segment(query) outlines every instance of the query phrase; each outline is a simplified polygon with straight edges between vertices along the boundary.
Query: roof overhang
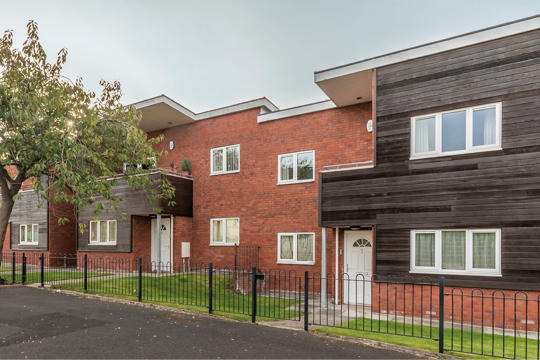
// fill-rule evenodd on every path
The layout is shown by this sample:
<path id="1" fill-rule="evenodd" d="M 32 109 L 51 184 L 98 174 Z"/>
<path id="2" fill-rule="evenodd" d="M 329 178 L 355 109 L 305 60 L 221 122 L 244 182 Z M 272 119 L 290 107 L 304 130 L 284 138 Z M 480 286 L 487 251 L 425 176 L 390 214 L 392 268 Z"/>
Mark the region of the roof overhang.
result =
<path id="1" fill-rule="evenodd" d="M 137 109 L 141 111 L 142 117 L 139 128 L 147 133 L 154 131 L 186 124 L 215 117 L 222 116 L 242 111 L 259 108 L 261 114 L 280 110 L 271 102 L 265 98 L 256 99 L 241 103 L 196 114 L 195 113 L 164 95 L 155 97 L 132 104 Z"/>
<path id="2" fill-rule="evenodd" d="M 540 15 L 531 17 L 465 34 L 442 40 L 376 57 L 353 63 L 321 71 L 315 72 L 315 82 L 337 106 L 344 106 L 367 101 L 371 101 L 371 90 L 372 82 L 371 76 L 373 69 L 413 59 L 464 47 L 501 38 L 529 31 L 540 29 Z M 369 95 L 367 90 L 369 87 Z"/>

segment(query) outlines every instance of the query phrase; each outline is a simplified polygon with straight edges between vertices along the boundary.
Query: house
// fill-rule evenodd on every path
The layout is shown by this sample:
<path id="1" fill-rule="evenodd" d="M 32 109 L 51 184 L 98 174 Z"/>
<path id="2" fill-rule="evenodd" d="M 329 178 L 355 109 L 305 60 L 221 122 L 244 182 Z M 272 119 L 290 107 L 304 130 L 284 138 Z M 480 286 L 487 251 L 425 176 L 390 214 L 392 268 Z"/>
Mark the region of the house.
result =
<path id="1" fill-rule="evenodd" d="M 526 290 L 536 299 L 539 290 L 540 262 L 540 99 L 540 17 L 536 16 L 315 73 L 315 81 L 337 106 L 345 105 L 372 84 L 373 95 L 375 146 L 374 164 L 361 169 L 321 173 L 320 226 L 344 231 L 338 246 L 344 249 L 343 271 L 352 277 L 365 269 L 384 278 L 389 275 L 419 279 L 425 276 L 436 282 L 444 275 L 446 285 L 462 287 L 469 295 L 472 288 Z M 358 241 L 358 234 L 349 231 L 355 227 L 366 227 L 365 240 Z"/>
<path id="2" fill-rule="evenodd" d="M 134 104 L 142 113 L 141 129 L 148 133 L 150 138 L 164 134 L 164 139 L 155 150 L 168 152 L 156 166 L 168 170 L 177 190 L 176 206 L 163 211 L 161 218 L 162 225 L 161 252 L 158 251 L 157 215 L 135 190 L 119 187 L 115 190 L 124 194 L 120 212 L 127 212 L 127 220 L 121 221 L 117 213 L 99 215 L 99 221 L 114 222 L 114 241 L 103 242 L 92 238 L 91 232 L 78 237 L 78 253 L 104 257 L 116 257 L 183 264 L 182 243 L 190 243 L 190 262 L 197 264 L 213 262 L 218 267 L 235 266 L 235 254 L 247 245 L 255 251 L 259 268 L 284 268 L 295 271 L 321 271 L 322 231 L 318 225 L 319 173 L 328 165 L 368 162 L 372 160 L 372 133 L 368 131 L 367 124 L 372 118 L 371 102 L 367 102 L 337 107 L 330 101 L 290 109 L 280 110 L 265 98 L 259 99 L 197 114 L 163 95 Z M 191 177 L 179 174 L 181 162 L 186 156 L 192 163 Z M 90 228 L 110 224 L 92 224 L 94 215 L 85 213 L 77 220 Z M 334 236 L 330 232 L 327 236 L 327 246 L 333 249 Z M 240 263 L 240 255 L 236 266 L 255 265 L 251 263 Z M 185 206 L 185 211 L 173 212 Z"/>

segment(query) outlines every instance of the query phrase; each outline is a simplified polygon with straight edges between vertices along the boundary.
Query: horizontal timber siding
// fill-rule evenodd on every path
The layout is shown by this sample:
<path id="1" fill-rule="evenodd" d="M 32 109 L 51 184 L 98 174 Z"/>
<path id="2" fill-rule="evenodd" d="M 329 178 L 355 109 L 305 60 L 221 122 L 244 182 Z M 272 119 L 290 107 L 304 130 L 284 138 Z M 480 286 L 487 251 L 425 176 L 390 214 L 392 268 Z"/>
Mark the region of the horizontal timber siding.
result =
<path id="1" fill-rule="evenodd" d="M 502 277 L 468 276 L 446 276 L 447 282 L 451 285 L 513 289 L 540 289 L 540 30 L 383 67 L 377 70 L 377 151 L 376 168 L 324 173 L 322 179 L 320 222 L 322 226 L 377 225 L 375 262 L 378 275 L 409 276 L 410 262 L 410 231 L 417 229 L 455 229 L 500 228 L 502 236 Z M 484 104 L 502 101 L 502 150 L 415 160 L 410 160 L 410 119 L 414 116 Z"/>
<path id="2" fill-rule="evenodd" d="M 21 196 L 21 200 L 15 200 L 14 206 L 10 218 L 10 238 L 11 250 L 27 250 L 48 251 L 48 202 L 39 199 L 39 196 L 33 191 L 24 191 L 19 193 Z M 20 245 L 20 224 L 39 224 L 39 240 L 37 245 Z M 40 208 L 37 206 L 41 204 Z"/>

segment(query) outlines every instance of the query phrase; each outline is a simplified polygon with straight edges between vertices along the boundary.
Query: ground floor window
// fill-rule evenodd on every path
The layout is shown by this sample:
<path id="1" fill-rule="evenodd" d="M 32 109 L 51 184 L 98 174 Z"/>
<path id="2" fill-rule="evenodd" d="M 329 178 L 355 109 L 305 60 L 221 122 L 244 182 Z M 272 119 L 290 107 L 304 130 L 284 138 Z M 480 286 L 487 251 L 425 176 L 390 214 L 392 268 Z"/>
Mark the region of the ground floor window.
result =
<path id="1" fill-rule="evenodd" d="M 29 245 L 37 245 L 39 241 L 39 228 L 38 224 L 21 224 L 20 227 L 20 244 Z"/>
<path id="2" fill-rule="evenodd" d="M 211 240 L 210 245 L 233 245 L 239 243 L 239 218 L 222 218 L 220 219 L 211 219 Z"/>
<path id="3" fill-rule="evenodd" d="M 117 233 L 117 227 L 116 220 L 102 220 L 98 221 L 90 221 L 90 245 L 116 245 Z"/>
<path id="4" fill-rule="evenodd" d="M 419 230 L 411 231 L 411 272 L 471 275 L 491 275 L 495 276 L 501 274 L 501 233 L 500 229 L 480 229 L 476 230 Z"/>
<path id="5" fill-rule="evenodd" d="M 302 264 L 313 265 L 315 256 L 315 233 L 278 233 L 278 263 L 289 264 Z"/>

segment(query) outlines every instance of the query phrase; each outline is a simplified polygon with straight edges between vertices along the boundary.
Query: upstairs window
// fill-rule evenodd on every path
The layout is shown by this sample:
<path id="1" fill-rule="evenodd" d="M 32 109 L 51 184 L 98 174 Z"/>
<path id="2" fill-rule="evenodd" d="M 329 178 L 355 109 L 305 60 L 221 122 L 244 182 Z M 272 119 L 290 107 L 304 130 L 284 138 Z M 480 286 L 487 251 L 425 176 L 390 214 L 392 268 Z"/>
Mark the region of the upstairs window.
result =
<path id="1" fill-rule="evenodd" d="M 500 247 L 500 229 L 479 229 L 477 230 L 419 230 L 411 232 L 411 272 L 468 275 L 491 275 L 496 276 L 501 274 L 500 265 L 501 260 Z"/>
<path id="2" fill-rule="evenodd" d="M 214 175 L 239 172 L 240 154 L 240 145 L 234 145 L 218 148 L 212 149 L 210 154 L 211 158 L 211 175 Z"/>
<path id="3" fill-rule="evenodd" d="M 415 117 L 411 118 L 411 159 L 441 156 L 501 149 L 501 103 L 491 104 Z"/>
<path id="4" fill-rule="evenodd" d="M 116 220 L 102 220 L 100 221 L 90 221 L 90 245 L 116 245 L 117 231 Z"/>
<path id="5" fill-rule="evenodd" d="M 305 182 L 310 182 L 314 181 L 314 151 L 306 151 L 301 152 L 278 155 L 278 184 L 300 183 Z"/>
<path id="6" fill-rule="evenodd" d="M 37 245 L 39 241 L 39 228 L 38 224 L 21 224 L 20 227 L 20 244 L 23 245 Z"/>

